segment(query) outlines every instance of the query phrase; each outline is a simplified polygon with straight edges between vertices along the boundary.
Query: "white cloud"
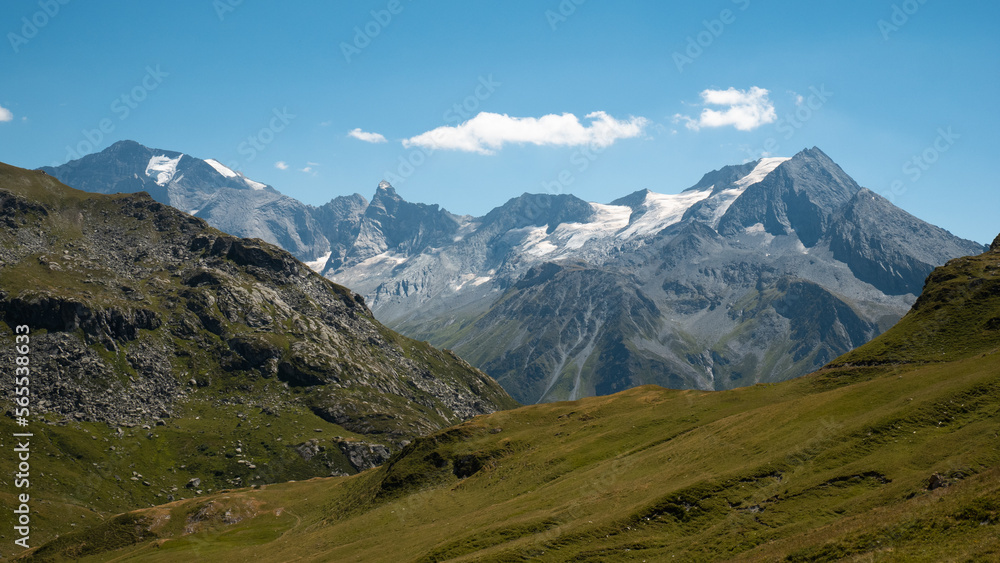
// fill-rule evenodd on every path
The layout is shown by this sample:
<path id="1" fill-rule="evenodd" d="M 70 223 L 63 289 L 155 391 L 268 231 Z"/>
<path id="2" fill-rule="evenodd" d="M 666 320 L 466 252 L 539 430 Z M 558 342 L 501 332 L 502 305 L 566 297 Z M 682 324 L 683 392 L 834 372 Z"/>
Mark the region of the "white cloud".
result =
<path id="1" fill-rule="evenodd" d="M 300 170 L 301 172 L 308 173 L 312 171 L 312 167 L 308 166 L 306 166 Z"/>
<path id="2" fill-rule="evenodd" d="M 275 163 L 275 167 L 280 170 L 287 170 L 289 167 L 287 163 L 283 161 L 279 161 Z"/>
<path id="3" fill-rule="evenodd" d="M 11 111 L 7 109 L 0 106 L 0 122 L 7 122 L 13 120 L 13 115 Z"/>
<path id="4" fill-rule="evenodd" d="M 382 143 L 387 142 L 386 138 L 382 135 L 378 133 L 362 131 L 360 128 L 356 128 L 349 132 L 348 135 L 365 142 L 372 143 Z"/>
<path id="5" fill-rule="evenodd" d="M 771 123 L 777 119 L 773 104 L 768 98 L 769 91 L 755 86 L 747 90 L 737 90 L 731 87 L 726 90 L 705 90 L 700 93 L 704 105 L 719 106 L 729 106 L 721 111 L 705 107 L 697 119 L 680 114 L 674 116 L 674 122 L 684 122 L 687 128 L 696 131 L 703 127 L 719 127 L 733 125 L 737 130 L 750 131 L 764 124 Z"/>
<path id="6" fill-rule="evenodd" d="M 471 119 L 457 126 L 443 126 L 402 141 L 405 147 L 418 146 L 433 149 L 458 150 L 490 155 L 507 143 L 528 143 L 538 145 L 570 146 L 589 145 L 600 147 L 608 146 L 620 139 L 638 137 L 650 122 L 642 117 L 631 117 L 627 120 L 616 120 L 601 110 L 585 115 L 591 122 L 585 126 L 574 114 L 566 113 L 561 115 L 551 114 L 537 118 L 529 117 L 513 117 L 494 113 L 482 112 Z"/>

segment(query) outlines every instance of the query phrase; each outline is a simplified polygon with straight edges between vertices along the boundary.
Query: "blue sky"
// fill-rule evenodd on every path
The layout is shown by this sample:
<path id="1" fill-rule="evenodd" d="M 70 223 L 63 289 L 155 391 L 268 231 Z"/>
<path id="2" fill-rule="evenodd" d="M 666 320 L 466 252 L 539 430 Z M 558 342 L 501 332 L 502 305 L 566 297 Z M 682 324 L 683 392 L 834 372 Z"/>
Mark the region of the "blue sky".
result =
<path id="1" fill-rule="evenodd" d="M 379 180 L 388 177 L 407 200 L 441 204 L 452 212 L 478 215 L 524 192 L 572 193 L 589 201 L 607 202 L 640 188 L 672 194 L 692 185 L 707 171 L 767 155 L 790 156 L 805 147 L 819 146 L 857 180 L 918 217 L 985 244 L 1000 231 L 996 92 L 1000 83 L 1000 2 L 913 0 L 818 2 L 727 0 L 689 2 L 546 0 L 535 2 L 424 2 L 412 0 L 276 2 L 227 0 L 86 3 L 79 0 L 7 0 L 0 9 L 4 40 L 0 50 L 0 160 L 27 168 L 63 163 L 71 156 L 99 150 L 122 138 L 220 161 L 307 203 L 320 204 L 338 195 L 358 192 L 370 198 Z"/>

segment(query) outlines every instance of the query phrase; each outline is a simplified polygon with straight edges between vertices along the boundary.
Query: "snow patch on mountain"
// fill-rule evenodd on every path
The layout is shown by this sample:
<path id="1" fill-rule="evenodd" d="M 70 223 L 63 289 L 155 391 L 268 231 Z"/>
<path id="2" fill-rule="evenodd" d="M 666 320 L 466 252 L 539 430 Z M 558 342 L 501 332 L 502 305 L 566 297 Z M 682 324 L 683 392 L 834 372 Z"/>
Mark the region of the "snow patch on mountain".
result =
<path id="1" fill-rule="evenodd" d="M 304 262 L 309 268 L 318 273 L 322 273 L 327 263 L 332 255 L 332 251 L 331 251 L 313 261 Z"/>
<path id="2" fill-rule="evenodd" d="M 262 183 L 251 180 L 239 172 L 234 171 L 218 161 L 214 159 L 206 159 L 203 161 L 210 166 L 223 176 L 229 178 L 236 178 L 243 182 L 248 187 L 255 190 L 262 190 L 266 189 L 267 185 Z"/>
<path id="3" fill-rule="evenodd" d="M 357 267 L 363 268 L 372 267 L 383 267 L 386 265 L 398 265 L 407 261 L 408 257 L 406 254 L 400 254 L 390 251 L 386 251 L 371 257 L 359 263 Z"/>
<path id="4" fill-rule="evenodd" d="M 490 276 L 478 276 L 472 272 L 459 277 L 457 281 L 452 283 L 451 288 L 452 290 L 457 292 L 462 290 L 465 286 L 475 287 L 490 282 L 493 278 Z"/>
<path id="5" fill-rule="evenodd" d="M 652 192 L 648 193 L 642 205 L 643 213 L 634 220 L 619 236 L 623 238 L 652 234 L 680 221 L 684 214 L 692 205 L 709 197 L 714 186 L 702 190 L 688 191 L 677 194 L 660 194 Z"/>
<path id="6" fill-rule="evenodd" d="M 147 165 L 145 172 L 146 176 L 154 178 L 157 185 L 163 186 L 170 182 L 177 173 L 177 167 L 180 160 L 184 155 L 181 155 L 174 159 L 171 159 L 165 155 L 151 157 Z"/>
<path id="7" fill-rule="evenodd" d="M 536 257 L 540 257 L 548 255 L 557 250 L 557 246 L 548 240 L 548 234 L 545 226 L 539 227 L 527 227 L 519 229 L 511 229 L 510 235 L 516 237 L 521 237 L 522 242 L 518 245 L 518 249 L 525 254 Z"/>
<path id="8" fill-rule="evenodd" d="M 754 169 L 746 176 L 734 182 L 737 186 L 744 189 L 763 180 L 769 174 L 782 163 L 790 159 L 790 157 L 771 157 L 767 158 L 762 158 Z"/>
<path id="9" fill-rule="evenodd" d="M 212 159 L 205 159 L 204 162 L 208 164 L 220 174 L 226 177 L 234 178 L 238 176 L 238 174 L 229 168 L 223 165 L 219 161 Z"/>
<path id="10" fill-rule="evenodd" d="M 632 212 L 630 207 L 593 203 L 589 203 L 595 212 L 589 223 L 562 223 L 552 232 L 552 237 L 559 241 L 567 249 L 580 249 L 590 240 L 612 236 L 620 230 L 628 226 L 630 216 Z"/>
<path id="11" fill-rule="evenodd" d="M 240 174 L 240 177 L 246 185 L 252 189 L 257 190 L 263 190 L 267 187 L 266 184 L 261 183 L 251 180 Z"/>

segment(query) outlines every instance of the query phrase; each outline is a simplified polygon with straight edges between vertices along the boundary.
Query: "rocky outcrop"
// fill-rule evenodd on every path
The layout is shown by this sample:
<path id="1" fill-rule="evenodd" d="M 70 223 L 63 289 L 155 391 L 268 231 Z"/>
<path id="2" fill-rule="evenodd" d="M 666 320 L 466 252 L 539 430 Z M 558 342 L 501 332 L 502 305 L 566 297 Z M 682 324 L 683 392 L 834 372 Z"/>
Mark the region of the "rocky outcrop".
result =
<path id="1" fill-rule="evenodd" d="M 99 421 L 114 425 L 132 426 L 172 416 L 177 404 L 184 401 L 187 395 L 185 387 L 171 368 L 171 351 L 158 342 L 137 342 L 126 351 L 110 356 L 104 352 L 103 344 L 91 346 L 72 332 L 52 331 L 31 335 L 33 411 L 37 413 L 49 413 L 79 421 Z M 13 366 L 12 346 L 6 346 L 0 353 L 0 361 Z M 5 391 L 9 390 L 12 380 L 0 385 Z"/>
<path id="2" fill-rule="evenodd" d="M 361 441 L 341 441 L 338 444 L 340 450 L 348 459 L 353 467 L 358 471 L 363 471 L 380 465 L 390 458 L 390 451 L 382 445 L 378 444 L 372 444 Z"/>

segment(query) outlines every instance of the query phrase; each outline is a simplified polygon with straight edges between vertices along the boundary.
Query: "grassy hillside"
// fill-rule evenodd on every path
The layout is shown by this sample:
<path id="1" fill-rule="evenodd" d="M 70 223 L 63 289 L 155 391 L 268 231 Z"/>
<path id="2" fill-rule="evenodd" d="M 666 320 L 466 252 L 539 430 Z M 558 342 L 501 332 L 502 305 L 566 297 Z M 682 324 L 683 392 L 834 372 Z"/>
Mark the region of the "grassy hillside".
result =
<path id="1" fill-rule="evenodd" d="M 411 443 L 385 465 L 351 477 L 319 479 L 229 491 L 132 512 L 58 540 L 30 554 L 26 560 L 161 561 L 196 560 L 253 561 L 709 561 L 990 561 L 1000 557 L 1000 332 L 990 321 L 1000 309 L 1000 292 L 993 291 L 1000 273 L 1000 250 L 959 261 L 936 271 L 915 310 L 895 329 L 817 373 L 788 382 L 719 392 L 676 391 L 647 386 L 604 397 L 532 406 L 482 416 Z M 966 336 L 960 351 L 953 351 L 949 323 L 959 323 Z"/>

